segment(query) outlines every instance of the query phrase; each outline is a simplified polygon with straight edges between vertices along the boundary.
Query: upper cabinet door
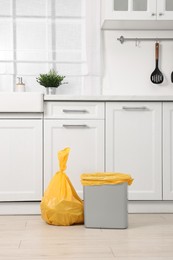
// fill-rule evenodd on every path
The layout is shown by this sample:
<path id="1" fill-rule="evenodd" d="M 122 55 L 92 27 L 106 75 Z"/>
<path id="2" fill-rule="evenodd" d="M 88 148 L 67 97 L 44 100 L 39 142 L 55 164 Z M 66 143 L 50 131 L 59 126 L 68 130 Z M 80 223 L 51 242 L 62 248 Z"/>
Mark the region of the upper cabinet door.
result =
<path id="1" fill-rule="evenodd" d="M 162 20 L 173 20 L 173 0 L 158 0 L 157 3 L 157 19 Z"/>
<path id="2" fill-rule="evenodd" d="M 155 20 L 156 18 L 156 0 L 102 0 L 102 10 L 105 15 L 105 19 L 125 20 Z"/>

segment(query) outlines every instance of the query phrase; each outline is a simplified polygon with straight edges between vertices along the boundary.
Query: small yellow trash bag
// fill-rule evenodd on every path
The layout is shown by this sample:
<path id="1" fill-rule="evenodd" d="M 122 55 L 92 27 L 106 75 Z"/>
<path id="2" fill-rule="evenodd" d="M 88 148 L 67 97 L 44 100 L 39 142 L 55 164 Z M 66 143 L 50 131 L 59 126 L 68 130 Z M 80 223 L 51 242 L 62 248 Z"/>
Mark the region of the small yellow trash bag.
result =
<path id="1" fill-rule="evenodd" d="M 50 182 L 46 191 L 45 192 L 40 205 L 42 218 L 49 224 L 54 225 L 68 226 L 74 224 L 80 224 L 84 223 L 84 217 L 83 202 L 77 194 L 73 186 L 68 177 L 65 173 L 66 168 L 66 164 L 69 154 L 70 148 L 66 148 L 58 152 L 58 157 L 59 161 L 60 171 L 55 174 Z"/>

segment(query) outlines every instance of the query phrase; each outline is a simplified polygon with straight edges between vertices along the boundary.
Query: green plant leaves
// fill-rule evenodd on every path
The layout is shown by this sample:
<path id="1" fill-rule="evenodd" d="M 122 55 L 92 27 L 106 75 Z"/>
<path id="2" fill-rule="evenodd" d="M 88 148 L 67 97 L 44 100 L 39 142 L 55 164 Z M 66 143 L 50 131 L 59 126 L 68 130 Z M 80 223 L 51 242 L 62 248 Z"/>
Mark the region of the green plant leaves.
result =
<path id="1" fill-rule="evenodd" d="M 36 78 L 37 82 L 41 85 L 47 88 L 50 87 L 56 88 L 61 85 L 63 80 L 65 77 L 66 76 L 62 76 L 58 74 L 57 73 L 55 70 L 50 70 L 49 73 L 45 74 L 40 74 L 38 78 Z"/>

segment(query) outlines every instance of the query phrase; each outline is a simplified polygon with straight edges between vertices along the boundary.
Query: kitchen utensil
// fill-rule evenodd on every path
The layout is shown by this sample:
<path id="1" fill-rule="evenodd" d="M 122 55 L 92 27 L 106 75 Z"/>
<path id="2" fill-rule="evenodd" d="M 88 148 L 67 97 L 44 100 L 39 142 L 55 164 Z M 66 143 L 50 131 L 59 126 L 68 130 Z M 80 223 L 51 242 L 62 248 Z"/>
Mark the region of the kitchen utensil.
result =
<path id="1" fill-rule="evenodd" d="M 171 81 L 173 84 L 173 71 L 171 74 Z"/>
<path id="2" fill-rule="evenodd" d="M 162 73 L 159 69 L 158 67 L 159 57 L 159 43 L 156 42 L 155 45 L 155 55 L 156 63 L 156 67 L 152 74 L 151 75 L 150 80 L 151 78 L 152 83 L 157 84 L 161 84 L 163 82 L 164 78 Z"/>

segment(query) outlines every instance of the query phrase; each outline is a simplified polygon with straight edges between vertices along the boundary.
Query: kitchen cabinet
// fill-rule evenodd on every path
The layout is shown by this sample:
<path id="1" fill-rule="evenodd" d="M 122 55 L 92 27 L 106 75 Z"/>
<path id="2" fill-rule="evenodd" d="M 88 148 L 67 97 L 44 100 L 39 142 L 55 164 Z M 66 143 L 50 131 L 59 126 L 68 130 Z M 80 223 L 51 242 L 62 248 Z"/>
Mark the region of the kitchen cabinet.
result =
<path id="1" fill-rule="evenodd" d="M 105 12 L 105 16 L 109 19 L 126 20 L 130 19 L 131 20 L 154 20 L 158 19 L 165 20 L 165 19 L 169 20 L 173 20 L 173 1 L 171 0 L 103 0 L 103 4 Z"/>
<path id="2" fill-rule="evenodd" d="M 28 212 L 39 213 L 39 203 L 42 196 L 43 188 L 46 189 L 52 177 L 59 169 L 58 159 L 57 155 L 58 151 L 67 147 L 71 148 L 67 164 L 66 172 L 79 195 L 83 198 L 83 188 L 80 182 L 80 174 L 84 173 L 101 172 L 116 172 L 129 173 L 134 179 L 133 184 L 128 187 L 128 194 L 130 209 L 133 212 L 140 212 L 141 207 L 143 207 L 143 212 L 157 212 L 161 209 L 164 212 L 172 212 L 173 188 L 173 157 L 172 153 L 173 149 L 173 103 L 168 96 L 168 101 L 164 101 L 159 98 L 154 101 L 136 101 L 108 100 L 108 98 L 101 97 L 98 101 L 85 100 L 85 101 L 78 100 L 74 101 L 69 100 L 59 101 L 55 101 L 49 100 L 44 102 L 44 128 L 41 113 L 0 113 L 0 152 L 1 156 L 0 187 L 0 196 L 1 212 L 7 212 L 7 214 L 25 212 L 22 208 L 28 207 Z M 10 211 L 5 209 L 11 203 L 16 205 L 16 208 Z M 43 169 L 44 165 L 44 176 L 42 175 Z M 157 204 L 159 208 L 157 211 Z"/>
<path id="3" fill-rule="evenodd" d="M 162 106 L 161 102 L 107 102 L 106 105 L 106 171 L 128 173 L 132 175 L 134 179 L 133 184 L 129 188 L 129 192 L 128 196 L 129 200 L 162 200 L 162 151 L 161 153 L 162 145 Z"/>
<path id="4" fill-rule="evenodd" d="M 116 29 L 120 28 L 125 29 L 125 28 L 130 29 L 159 29 L 168 29 L 173 28 L 172 23 L 168 22 L 163 23 L 159 23 L 159 21 L 173 21 L 173 0 L 102 0 L 101 10 L 102 14 L 102 27 L 106 29 L 111 29 L 115 28 Z M 139 23 L 134 22 L 132 21 L 139 20 Z M 153 23 L 149 23 L 149 21 L 153 21 Z M 125 21 L 129 21 L 126 24 Z M 121 23 L 122 20 L 124 23 Z"/>
<path id="5" fill-rule="evenodd" d="M 13 114 L 11 118 L 11 116 L 2 114 L 4 118 L 0 118 L 0 169 L 0 201 L 37 201 L 41 199 L 42 195 L 42 153 L 43 155 L 42 146 L 42 118 L 32 118 L 35 117 L 31 115 L 31 118 L 24 118 L 24 115 L 17 115 L 15 119 Z"/>
<path id="6" fill-rule="evenodd" d="M 104 102 L 99 102 L 46 102 L 45 106 L 44 135 L 44 190 L 47 186 L 52 177 L 59 169 L 57 154 L 58 152 L 66 147 L 70 147 L 71 150 L 68 159 L 66 172 L 79 196 L 83 197 L 83 188 L 80 182 L 80 174 L 85 173 L 90 173 L 100 171 L 104 172 L 104 156 L 105 158 L 104 149 Z"/>
<path id="7" fill-rule="evenodd" d="M 142 20 L 147 19 L 152 20 L 156 19 L 156 1 L 150 0 L 123 0 L 103 0 L 102 3 L 104 7 L 105 13 L 104 11 L 105 18 L 109 19 L 122 20 Z"/>
<path id="8" fill-rule="evenodd" d="M 173 126 L 173 102 L 164 102 L 163 105 L 163 199 L 166 200 L 173 200 L 173 130 L 172 132 Z"/>
<path id="9" fill-rule="evenodd" d="M 173 20 L 173 1 L 171 0 L 159 0 L 155 1 L 157 2 L 157 8 L 156 15 L 157 13 L 156 19 L 161 20 Z"/>

